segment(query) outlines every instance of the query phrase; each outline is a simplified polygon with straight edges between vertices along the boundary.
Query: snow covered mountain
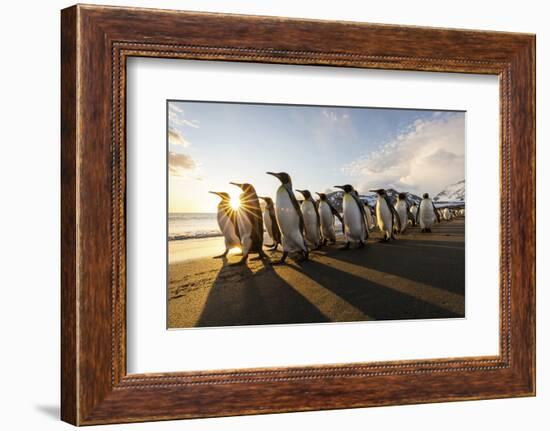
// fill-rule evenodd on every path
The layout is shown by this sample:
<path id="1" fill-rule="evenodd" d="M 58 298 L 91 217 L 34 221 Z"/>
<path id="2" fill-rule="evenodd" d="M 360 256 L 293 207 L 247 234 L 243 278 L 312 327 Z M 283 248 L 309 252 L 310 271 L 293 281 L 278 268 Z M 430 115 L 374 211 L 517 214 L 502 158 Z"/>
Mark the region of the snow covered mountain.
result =
<path id="1" fill-rule="evenodd" d="M 336 191 L 327 194 L 327 198 L 332 205 L 339 211 L 342 212 L 342 202 L 344 191 Z M 359 194 L 360 200 L 364 203 L 368 203 L 372 207 L 374 207 L 378 196 L 374 193 L 369 193 L 367 194 Z M 406 192 L 407 200 L 411 205 L 414 202 L 418 204 L 420 203 L 421 199 L 420 197 L 412 193 Z M 397 199 L 399 192 L 391 188 L 386 190 L 386 192 L 390 198 L 391 201 L 395 203 Z"/>
<path id="2" fill-rule="evenodd" d="M 463 205 L 465 198 L 465 179 L 456 183 L 447 186 L 432 199 L 440 206 L 443 204 L 448 206 L 448 204 L 453 203 L 453 205 Z M 342 202 L 344 191 L 335 191 L 333 192 L 327 193 L 327 198 L 332 205 L 339 211 L 342 212 Z M 359 198 L 365 203 L 367 203 L 372 207 L 374 207 L 376 202 L 377 196 L 375 193 L 370 193 L 366 194 L 359 194 Z M 405 192 L 407 197 L 407 201 L 411 204 L 413 203 L 420 204 L 421 200 L 420 196 L 413 194 L 409 192 Z M 399 192 L 392 188 L 386 189 L 386 191 L 392 202 L 396 203 Z"/>
<path id="3" fill-rule="evenodd" d="M 465 179 L 456 183 L 447 186 L 439 193 L 435 196 L 433 200 L 437 202 L 446 202 L 465 201 Z"/>

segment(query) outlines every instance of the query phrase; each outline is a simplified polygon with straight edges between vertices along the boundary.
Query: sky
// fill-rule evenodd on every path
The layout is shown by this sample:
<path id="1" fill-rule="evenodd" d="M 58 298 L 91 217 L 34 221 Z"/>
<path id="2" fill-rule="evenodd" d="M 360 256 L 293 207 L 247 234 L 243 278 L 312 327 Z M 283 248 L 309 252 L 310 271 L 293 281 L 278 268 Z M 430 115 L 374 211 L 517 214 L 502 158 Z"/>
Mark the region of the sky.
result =
<path id="1" fill-rule="evenodd" d="M 449 185 L 465 178 L 465 112 L 314 106 L 168 101 L 168 133 L 169 212 L 215 212 L 219 199 L 207 191 L 226 191 L 237 198 L 241 190 L 228 182 L 248 182 L 255 186 L 259 196 L 274 196 L 279 183 L 276 178 L 264 173 L 268 171 L 290 173 L 294 189 L 309 189 L 312 193 L 334 190 L 334 185 L 351 184 L 362 194 L 371 189 L 388 188 L 419 194 L 426 192 L 435 195 Z"/>

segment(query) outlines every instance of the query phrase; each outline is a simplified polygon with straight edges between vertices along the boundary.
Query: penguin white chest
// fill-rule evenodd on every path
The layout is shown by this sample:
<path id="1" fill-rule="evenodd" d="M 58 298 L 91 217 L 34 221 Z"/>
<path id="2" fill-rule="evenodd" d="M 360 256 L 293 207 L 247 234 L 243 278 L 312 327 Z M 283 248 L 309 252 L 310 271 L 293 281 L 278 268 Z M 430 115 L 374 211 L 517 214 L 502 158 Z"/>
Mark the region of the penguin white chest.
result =
<path id="1" fill-rule="evenodd" d="M 365 222 L 362 214 L 354 198 L 349 194 L 345 192 L 343 200 L 343 212 L 346 236 L 348 240 L 357 241 L 362 241 L 365 239 L 364 224 Z"/>
<path id="2" fill-rule="evenodd" d="M 431 228 L 432 224 L 433 224 L 436 217 L 434 212 L 433 205 L 430 199 L 423 199 L 420 205 L 419 210 L 419 219 L 421 228 Z"/>
<path id="3" fill-rule="evenodd" d="M 324 240 L 336 241 L 336 236 L 334 224 L 334 216 L 330 207 L 328 203 L 324 201 L 320 201 L 319 206 L 319 213 L 321 225 L 321 233 Z"/>
<path id="4" fill-rule="evenodd" d="M 253 226 L 245 211 L 242 208 L 237 211 L 237 220 L 239 231 L 241 238 L 241 243 L 248 239 L 252 237 L 252 232 Z"/>
<path id="5" fill-rule="evenodd" d="M 406 229 L 407 225 L 407 206 L 405 201 L 401 200 L 399 200 L 396 204 L 395 208 L 400 220 L 401 228 L 401 232 L 402 232 Z"/>
<path id="6" fill-rule="evenodd" d="M 240 246 L 240 241 L 236 233 L 236 230 L 234 224 L 223 210 L 219 210 L 217 215 L 217 219 L 219 227 L 224 236 L 226 246 L 230 248 Z"/>
<path id="7" fill-rule="evenodd" d="M 290 252 L 304 250 L 305 252 L 306 248 L 302 233 L 300 229 L 300 218 L 295 208 L 287 190 L 284 186 L 280 186 L 277 191 L 276 196 L 276 217 L 282 236 L 284 250 Z"/>
<path id="8" fill-rule="evenodd" d="M 294 207 L 287 190 L 282 186 L 277 190 L 276 197 L 276 216 L 283 234 L 286 234 L 296 229 L 299 223 L 299 217 Z"/>
<path id="9" fill-rule="evenodd" d="M 386 201 L 383 197 L 379 196 L 377 199 L 376 210 L 376 214 L 379 228 L 382 232 L 386 232 L 390 234 L 393 226 L 392 213 Z"/>
<path id="10" fill-rule="evenodd" d="M 321 221 L 321 226 L 323 230 L 329 229 L 332 227 L 333 230 L 334 226 L 334 217 L 331 210 L 329 206 L 326 202 L 322 201 L 321 201 L 319 205 L 319 213 Z"/>
<path id="11" fill-rule="evenodd" d="M 319 233 L 319 226 L 318 222 L 317 213 L 313 202 L 309 200 L 306 200 L 302 203 L 301 208 L 304 220 L 306 236 L 309 242 L 316 246 L 317 246 L 320 240 Z"/>

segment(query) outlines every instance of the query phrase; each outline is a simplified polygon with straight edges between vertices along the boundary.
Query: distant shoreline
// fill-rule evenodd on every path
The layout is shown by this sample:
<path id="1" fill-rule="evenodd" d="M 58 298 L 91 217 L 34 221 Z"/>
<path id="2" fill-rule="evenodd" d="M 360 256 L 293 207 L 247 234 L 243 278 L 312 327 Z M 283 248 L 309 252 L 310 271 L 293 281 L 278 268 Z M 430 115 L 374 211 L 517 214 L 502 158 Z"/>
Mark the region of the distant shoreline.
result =
<path id="1" fill-rule="evenodd" d="M 177 241 L 193 239 L 201 239 L 219 237 L 223 236 L 221 232 L 199 232 L 197 233 L 183 234 L 170 236 L 168 237 L 168 241 Z"/>

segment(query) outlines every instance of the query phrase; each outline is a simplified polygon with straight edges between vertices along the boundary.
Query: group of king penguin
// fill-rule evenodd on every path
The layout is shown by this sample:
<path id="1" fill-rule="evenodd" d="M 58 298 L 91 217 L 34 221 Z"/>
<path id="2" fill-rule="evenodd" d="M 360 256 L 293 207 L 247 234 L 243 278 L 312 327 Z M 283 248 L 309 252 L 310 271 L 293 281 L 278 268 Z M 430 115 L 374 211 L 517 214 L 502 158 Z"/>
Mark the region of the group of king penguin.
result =
<path id="1" fill-rule="evenodd" d="M 456 208 L 442 207 L 444 208 L 438 208 L 438 214 L 440 218 L 446 221 L 450 221 L 454 218 L 459 216 L 463 216 L 465 211 L 464 209 Z"/>
<path id="2" fill-rule="evenodd" d="M 435 220 L 439 221 L 439 214 L 428 194 L 424 194 L 421 204 L 409 206 L 404 193 L 400 193 L 395 207 L 384 189 L 370 190 L 377 195 L 375 211 L 361 201 L 358 193 L 350 184 L 333 186 L 344 191 L 342 216 L 334 207 L 323 193 L 317 193 L 319 200 L 314 199 L 309 190 L 297 190 L 304 198 L 301 205 L 295 196 L 290 175 L 285 172 L 266 172 L 278 179 L 280 183 L 275 195 L 275 202 L 269 197 L 258 197 L 255 188 L 249 183 L 229 183 L 241 188 L 240 203 L 238 210 L 232 208 L 230 194 L 223 192 L 210 192 L 220 197 L 217 214 L 217 221 L 225 240 L 225 252 L 215 258 L 224 258 L 233 247 L 240 247 L 242 251 L 242 258 L 232 265 L 245 264 L 250 253 L 258 254 L 258 259 L 270 260 L 264 251 L 264 225 L 273 243 L 266 247 L 270 250 L 276 250 L 280 244 L 283 251 L 281 258 L 272 264 L 284 264 L 289 255 L 298 262 L 308 261 L 310 249 L 316 250 L 323 246 L 336 243 L 335 217 L 341 222 L 345 243 L 341 248 L 345 250 L 356 244 L 358 249 L 364 248 L 370 231 L 376 224 L 383 235 L 381 242 L 387 242 L 396 238 L 396 233 L 403 233 L 409 222 L 414 225 L 419 224 L 422 232 L 431 232 L 431 228 Z M 263 212 L 259 199 L 265 202 Z"/>

